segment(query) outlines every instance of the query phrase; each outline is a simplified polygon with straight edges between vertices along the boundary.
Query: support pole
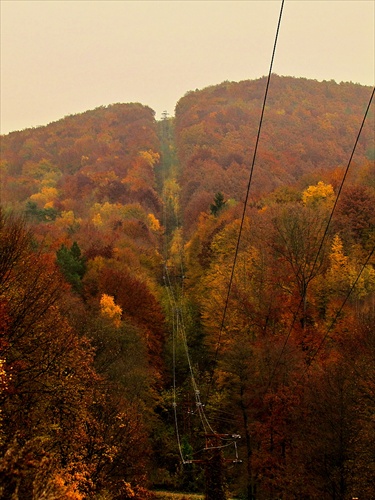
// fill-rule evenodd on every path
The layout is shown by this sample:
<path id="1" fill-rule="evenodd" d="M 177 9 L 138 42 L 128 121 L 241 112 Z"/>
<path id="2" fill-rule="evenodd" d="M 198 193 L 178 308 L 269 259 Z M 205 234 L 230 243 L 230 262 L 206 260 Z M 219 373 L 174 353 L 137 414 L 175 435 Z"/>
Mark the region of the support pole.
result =
<path id="1" fill-rule="evenodd" d="M 225 463 L 228 462 L 235 464 L 242 463 L 242 460 L 239 460 L 237 454 L 237 447 L 236 450 L 236 459 L 224 459 L 222 451 L 222 438 L 226 438 L 230 437 L 234 439 L 239 439 L 240 435 L 232 435 L 215 433 L 213 434 L 205 434 L 206 445 L 205 450 L 206 457 L 204 459 L 196 460 L 188 460 L 184 463 L 198 463 L 203 465 L 205 469 L 205 500 L 227 500 L 225 488 Z"/>
<path id="2" fill-rule="evenodd" d="M 207 452 L 207 456 L 205 462 L 205 500 L 226 500 L 226 496 L 224 484 L 225 479 L 224 476 L 224 462 L 221 448 L 215 448 Z"/>

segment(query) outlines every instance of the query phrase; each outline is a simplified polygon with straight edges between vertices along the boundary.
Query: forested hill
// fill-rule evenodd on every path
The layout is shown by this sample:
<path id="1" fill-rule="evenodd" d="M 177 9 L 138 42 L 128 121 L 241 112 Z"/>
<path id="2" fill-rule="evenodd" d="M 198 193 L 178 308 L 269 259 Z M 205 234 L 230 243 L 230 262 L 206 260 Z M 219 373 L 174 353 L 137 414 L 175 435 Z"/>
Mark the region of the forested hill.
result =
<path id="1" fill-rule="evenodd" d="M 4 184 L 2 196 L 3 204 L 9 201 L 15 204 L 20 204 L 27 200 L 41 208 L 53 208 L 58 212 L 72 210 L 78 215 L 82 214 L 89 205 L 102 201 L 124 203 L 139 202 L 142 198 L 142 204 L 150 210 L 160 210 L 160 201 L 156 193 L 153 166 L 158 161 L 160 148 L 153 111 L 149 108 L 140 104 L 115 104 L 76 115 L 70 116 L 47 126 L 11 133 L 2 138 L 2 180 Z"/>
<path id="2" fill-rule="evenodd" d="M 166 329 L 158 286 L 162 261 L 160 253 L 161 231 L 160 223 L 161 199 L 157 192 L 155 171 L 160 159 L 160 146 L 154 114 L 150 108 L 137 104 L 117 104 L 62 119 L 45 127 L 12 133 L 2 138 L 2 182 L 0 220 L 0 383 L 1 401 L 0 440 L 0 499 L 70 498 L 76 500 L 95 498 L 147 498 L 149 462 L 153 447 L 150 436 L 163 431 L 154 412 L 168 378 L 163 359 Z"/>
<path id="3" fill-rule="evenodd" d="M 357 84 L 328 81 L 321 82 L 301 78 L 281 77 L 273 75 L 270 84 L 251 190 L 253 199 L 282 186 L 298 185 L 302 188 L 324 177 L 338 167 L 347 165 L 372 89 Z M 180 161 L 182 166 L 182 197 L 186 223 L 194 220 L 200 212 L 208 209 L 212 199 L 212 193 L 220 191 L 228 198 L 243 200 L 249 176 L 265 91 L 266 79 L 262 78 L 254 81 L 228 82 L 188 93 L 176 105 L 176 135 Z M 353 170 L 365 167 L 374 157 L 373 133 L 374 127 L 374 114 L 373 109 L 360 138 L 353 161 Z"/>
<path id="4" fill-rule="evenodd" d="M 160 144 L 153 110 L 140 104 L 115 104 L 76 115 L 70 116 L 46 126 L 12 133 L 2 137 L 1 169 L 2 183 L 2 202 L 21 207 L 27 204 L 29 212 L 45 207 L 49 209 L 51 215 L 71 210 L 78 216 L 96 202 L 141 203 L 145 209 L 160 214 L 161 204 L 156 189 L 154 174 L 159 165 Z M 301 189 L 321 178 L 333 183 L 335 169 L 346 166 L 368 101 L 369 88 L 357 84 L 310 80 L 272 75 L 254 172 L 251 193 L 253 201 L 278 187 L 298 185 Z M 202 211 L 207 211 L 215 193 L 220 191 L 228 198 L 243 200 L 253 155 L 265 89 L 266 78 L 251 81 L 227 82 L 200 90 L 189 92 L 177 102 L 175 124 L 176 144 L 181 171 L 181 196 L 185 222 L 188 227 Z M 355 152 L 352 171 L 359 179 L 375 156 L 373 142 L 374 114 L 371 110 Z"/>
<path id="5" fill-rule="evenodd" d="M 153 110 L 140 104 L 115 104 L 72 116 L 46 126 L 8 134 L 1 139 L 0 273 L 0 500 L 69 499 L 74 500 L 152 500 L 156 489 L 203 492 L 206 483 L 216 488 L 217 498 L 235 497 L 249 500 L 373 498 L 375 431 L 374 425 L 375 223 L 374 114 L 372 105 L 343 186 L 342 181 L 372 89 L 350 84 L 272 76 L 246 214 L 243 207 L 267 80 L 227 82 L 185 95 L 176 105 L 176 116 L 156 122 Z"/>

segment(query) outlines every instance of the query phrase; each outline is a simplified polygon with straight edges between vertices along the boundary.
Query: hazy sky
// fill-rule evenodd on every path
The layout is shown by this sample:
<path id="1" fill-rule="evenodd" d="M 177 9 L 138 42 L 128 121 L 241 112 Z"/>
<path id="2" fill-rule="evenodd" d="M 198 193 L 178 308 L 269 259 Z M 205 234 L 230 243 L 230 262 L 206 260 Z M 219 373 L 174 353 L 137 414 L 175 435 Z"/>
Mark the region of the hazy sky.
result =
<path id="1" fill-rule="evenodd" d="M 125 0 L 1 0 L 1 133 L 46 124 L 68 115 L 116 102 L 140 102 L 154 109 L 158 118 L 164 109 L 173 115 L 176 102 L 188 91 L 220 83 L 225 80 L 236 81 L 259 78 L 268 72 L 281 1 L 275 0 L 206 0 L 135 1 Z M 373 86 L 375 78 L 374 0 L 286 0 L 273 71 L 280 75 L 299 76 L 321 80 L 351 81 Z"/>

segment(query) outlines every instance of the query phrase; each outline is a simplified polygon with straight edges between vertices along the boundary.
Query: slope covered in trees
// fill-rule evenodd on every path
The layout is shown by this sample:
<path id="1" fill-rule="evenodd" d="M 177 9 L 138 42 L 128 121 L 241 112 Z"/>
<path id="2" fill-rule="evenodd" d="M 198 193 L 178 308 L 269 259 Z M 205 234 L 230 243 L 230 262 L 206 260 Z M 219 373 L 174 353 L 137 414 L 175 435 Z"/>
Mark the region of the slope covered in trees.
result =
<path id="1" fill-rule="evenodd" d="M 176 108 L 176 137 L 181 165 L 181 204 L 184 215 L 185 247 L 184 295 L 187 309 L 194 312 L 196 330 L 203 332 L 200 341 L 206 356 L 202 364 L 195 355 L 202 387 L 207 394 L 206 411 L 219 433 L 231 433 L 235 428 L 244 438 L 240 447 L 245 466 L 239 469 L 237 483 L 247 499 L 302 498 L 365 498 L 373 496 L 375 421 L 370 416 L 374 411 L 373 389 L 375 272 L 374 267 L 375 221 L 374 115 L 372 106 L 334 213 L 332 211 L 372 90 L 350 84 L 323 83 L 274 77 L 271 83 L 251 186 L 248 207 L 242 220 L 243 206 L 266 81 L 227 83 L 192 93 L 181 99 Z M 207 359 L 214 363 L 207 370 Z"/>
<path id="2" fill-rule="evenodd" d="M 251 192 L 253 200 L 280 187 L 298 184 L 303 188 L 347 163 L 370 95 L 369 88 L 349 83 L 321 82 L 273 75 L 271 80 L 254 172 Z M 176 105 L 176 138 L 182 170 L 182 196 L 185 226 L 193 222 L 201 212 L 208 209 L 215 193 L 221 191 L 225 197 L 243 201 L 251 167 L 265 90 L 266 78 L 253 81 L 227 82 L 185 95 Z M 374 160 L 373 139 L 373 113 L 362 133 L 356 152 L 354 169 L 360 167 L 366 171 L 370 161 Z"/>
<path id="3" fill-rule="evenodd" d="M 153 210 L 157 210 L 160 203 L 154 189 L 155 182 L 152 167 L 158 160 L 159 143 L 154 124 L 154 113 L 150 108 L 137 104 L 116 104 L 77 115 L 71 116 L 47 126 L 9 134 L 2 139 L 2 177 L 6 183 L 3 194 L 3 202 L 20 203 L 27 199 L 30 212 L 34 210 L 39 217 L 55 217 L 57 213 L 73 211 L 79 215 L 85 214 L 86 206 L 105 201 L 111 203 L 138 202 L 141 197 L 143 205 Z M 42 209 L 51 209 L 48 214 L 38 213 Z"/>
<path id="4" fill-rule="evenodd" d="M 162 353 L 165 340 L 164 314 L 157 298 L 160 230 L 159 217 L 161 202 L 156 190 L 155 166 L 159 163 L 160 149 L 153 112 L 149 108 L 136 104 L 120 104 L 69 117 L 42 128 L 9 134 L 2 139 L 2 179 L 1 256 L 4 268 L 1 292 L 2 372 L 1 454 L 2 460 L 0 498 L 40 499 L 44 490 L 47 498 L 90 498 L 104 494 L 123 499 L 133 494 L 146 499 L 148 468 L 152 450 L 150 437 L 158 425 L 152 415 L 165 375 Z"/>
<path id="5" fill-rule="evenodd" d="M 117 104 L 69 117 L 44 127 L 2 136 L 2 208 L 0 220 L 0 454 L 0 498 L 147 499 L 152 488 L 203 491 L 204 468 L 191 460 L 214 456 L 204 449 L 207 426 L 222 435 L 241 434 L 237 444 L 242 464 L 225 467 L 226 482 L 232 495 L 252 500 L 372 498 L 373 490 L 375 435 L 374 408 L 375 185 L 372 105 L 332 219 L 328 223 L 371 91 L 363 86 L 273 76 L 239 245 L 238 238 L 266 79 L 219 85 L 186 94 L 176 106 L 176 118 L 155 122 L 153 110 L 139 104 Z M 234 458 L 234 441 L 221 441 L 225 458 Z M 230 292 L 229 287 L 236 246 L 238 251 Z M 216 485 L 215 472 L 206 480 Z M 180 440 L 176 441 L 176 419 Z"/>

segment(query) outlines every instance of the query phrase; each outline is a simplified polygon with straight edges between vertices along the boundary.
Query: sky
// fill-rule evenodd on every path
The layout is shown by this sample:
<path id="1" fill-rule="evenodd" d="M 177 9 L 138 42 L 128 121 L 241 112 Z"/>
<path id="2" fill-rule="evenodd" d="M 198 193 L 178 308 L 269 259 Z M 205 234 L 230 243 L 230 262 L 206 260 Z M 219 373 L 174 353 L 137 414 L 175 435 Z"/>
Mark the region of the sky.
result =
<path id="1" fill-rule="evenodd" d="M 119 102 L 139 102 L 152 108 L 158 120 L 164 110 L 173 116 L 176 103 L 186 92 L 229 81 L 255 79 L 268 74 L 281 0 L 136 0 L 1 0 L 1 122 L 1 134 L 46 124 L 72 114 Z M 350 81 L 370 86 L 375 84 L 375 28 L 375 2 L 371 0 L 285 0 L 273 70 L 276 74 L 321 80 Z"/>

